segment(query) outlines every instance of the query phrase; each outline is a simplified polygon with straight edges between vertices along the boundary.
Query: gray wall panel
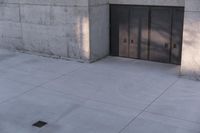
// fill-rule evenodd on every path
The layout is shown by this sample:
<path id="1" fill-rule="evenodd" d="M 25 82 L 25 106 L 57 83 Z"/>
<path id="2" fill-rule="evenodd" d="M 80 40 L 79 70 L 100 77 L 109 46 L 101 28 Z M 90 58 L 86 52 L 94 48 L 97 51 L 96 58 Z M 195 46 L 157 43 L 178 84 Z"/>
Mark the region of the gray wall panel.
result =
<path id="1" fill-rule="evenodd" d="M 64 58 L 75 58 L 73 59 L 88 61 L 90 57 L 89 44 L 89 13 L 88 0 L 0 0 L 0 40 L 1 40 L 0 47 L 5 48 L 15 49 L 42 54 L 54 56 L 61 56 Z"/>

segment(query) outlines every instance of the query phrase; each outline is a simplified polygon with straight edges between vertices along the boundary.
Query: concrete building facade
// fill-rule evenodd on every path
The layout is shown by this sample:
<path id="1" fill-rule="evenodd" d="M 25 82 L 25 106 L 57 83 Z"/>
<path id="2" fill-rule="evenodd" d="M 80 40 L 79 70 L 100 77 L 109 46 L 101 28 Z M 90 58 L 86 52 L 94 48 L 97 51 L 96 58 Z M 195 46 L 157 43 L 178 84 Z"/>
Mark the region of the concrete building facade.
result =
<path id="1" fill-rule="evenodd" d="M 114 4 L 123 5 L 134 5 L 157 6 L 161 6 L 184 7 L 185 12 L 184 15 L 183 41 L 182 48 L 181 75 L 200 80 L 200 6 L 200 0 L 0 0 L 0 47 L 4 48 L 45 55 L 73 59 L 86 62 L 90 62 L 95 61 L 104 57 L 110 55 L 110 5 Z"/>

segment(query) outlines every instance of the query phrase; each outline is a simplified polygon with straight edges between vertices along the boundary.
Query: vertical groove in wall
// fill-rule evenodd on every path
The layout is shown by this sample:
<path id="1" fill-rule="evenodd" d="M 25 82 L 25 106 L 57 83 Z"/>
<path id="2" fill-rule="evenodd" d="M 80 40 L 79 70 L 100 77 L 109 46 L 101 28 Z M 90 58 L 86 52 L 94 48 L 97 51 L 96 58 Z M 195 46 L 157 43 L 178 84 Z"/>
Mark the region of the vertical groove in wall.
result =
<path id="1" fill-rule="evenodd" d="M 21 33 L 21 41 L 22 45 L 21 49 L 24 49 L 24 45 L 23 36 L 23 29 L 22 18 L 21 14 L 22 16 L 21 11 L 21 5 L 22 4 L 18 3 L 19 9 L 19 21 L 21 28 L 20 27 Z"/>

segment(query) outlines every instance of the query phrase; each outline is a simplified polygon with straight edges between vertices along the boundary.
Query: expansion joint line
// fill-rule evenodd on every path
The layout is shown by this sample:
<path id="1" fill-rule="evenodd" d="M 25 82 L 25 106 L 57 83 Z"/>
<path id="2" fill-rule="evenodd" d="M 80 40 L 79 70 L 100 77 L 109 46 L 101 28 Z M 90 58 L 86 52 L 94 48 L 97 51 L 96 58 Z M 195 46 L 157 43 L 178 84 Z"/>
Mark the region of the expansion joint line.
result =
<path id="1" fill-rule="evenodd" d="M 169 86 L 157 97 L 149 104 L 137 115 L 131 120 L 128 122 L 128 124 L 123 127 L 118 133 L 122 133 L 129 125 L 130 127 L 130 124 L 134 121 L 143 113 L 148 109 L 146 108 L 148 108 L 155 102 L 163 95 L 164 95 L 166 91 L 167 91 L 178 82 L 179 79 L 176 80 Z"/>

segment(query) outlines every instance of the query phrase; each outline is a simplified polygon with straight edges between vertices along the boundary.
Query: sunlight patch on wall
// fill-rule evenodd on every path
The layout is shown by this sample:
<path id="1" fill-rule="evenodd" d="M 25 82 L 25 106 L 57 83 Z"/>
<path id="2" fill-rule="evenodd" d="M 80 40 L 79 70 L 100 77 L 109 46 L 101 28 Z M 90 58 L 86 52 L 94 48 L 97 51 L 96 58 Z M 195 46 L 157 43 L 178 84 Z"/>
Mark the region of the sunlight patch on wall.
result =
<path id="1" fill-rule="evenodd" d="M 77 19 L 76 32 L 77 42 L 79 45 L 79 51 L 82 59 L 88 60 L 90 57 L 90 52 L 89 37 L 89 18 L 86 16 L 82 17 L 80 17 Z"/>

